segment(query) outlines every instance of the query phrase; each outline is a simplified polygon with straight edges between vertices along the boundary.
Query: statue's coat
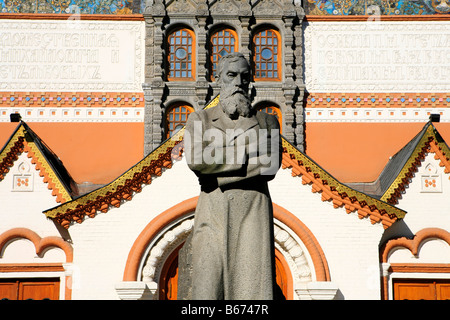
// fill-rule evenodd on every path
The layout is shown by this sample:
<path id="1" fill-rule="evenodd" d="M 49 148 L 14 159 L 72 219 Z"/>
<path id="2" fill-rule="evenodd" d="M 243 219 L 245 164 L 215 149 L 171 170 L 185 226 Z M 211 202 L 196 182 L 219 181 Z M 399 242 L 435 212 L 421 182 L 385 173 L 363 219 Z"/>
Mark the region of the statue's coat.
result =
<path id="1" fill-rule="evenodd" d="M 278 150 L 268 150 L 268 153 L 275 152 L 275 158 L 278 162 L 275 171 L 269 175 L 261 175 L 261 163 L 253 164 L 247 162 L 243 164 L 231 163 L 207 164 L 203 162 L 194 162 L 195 152 L 202 150 L 212 142 L 194 138 L 194 122 L 201 123 L 203 132 L 212 128 L 224 131 L 228 128 L 234 127 L 234 122 L 223 112 L 220 104 L 213 108 L 199 111 L 191 114 L 186 125 L 186 136 L 192 141 L 185 141 L 185 151 L 189 166 L 198 176 L 201 187 L 201 191 L 195 213 L 194 229 L 180 253 L 178 299 L 273 299 L 275 280 L 273 225 L 273 208 L 266 181 L 272 180 L 281 163 L 281 141 L 278 133 Z M 245 140 L 239 140 L 240 133 L 245 134 L 250 130 L 267 129 L 269 133 L 275 128 L 279 134 L 279 123 L 275 117 L 259 111 L 250 118 L 239 118 L 235 127 L 241 129 L 233 138 L 236 145 Z M 229 137 L 223 140 L 221 145 L 215 148 L 228 148 Z M 270 133 L 267 139 L 270 147 Z M 262 138 L 258 135 L 258 141 Z"/>

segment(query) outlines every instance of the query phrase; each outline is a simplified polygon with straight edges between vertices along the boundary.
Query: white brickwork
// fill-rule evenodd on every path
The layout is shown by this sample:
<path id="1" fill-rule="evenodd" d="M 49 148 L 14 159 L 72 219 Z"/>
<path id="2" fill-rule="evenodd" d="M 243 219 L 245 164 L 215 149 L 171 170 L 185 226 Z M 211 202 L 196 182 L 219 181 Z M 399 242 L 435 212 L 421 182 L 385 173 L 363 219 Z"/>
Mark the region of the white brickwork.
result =
<path id="1" fill-rule="evenodd" d="M 142 230 L 159 214 L 187 199 L 198 196 L 199 190 L 197 178 L 188 168 L 184 160 L 174 163 L 173 167 L 164 171 L 161 177 L 157 177 L 130 201 L 126 201 L 118 208 L 113 208 L 92 218 L 87 218 L 80 224 L 75 224 L 61 234 L 51 220 L 46 219 L 42 211 L 57 205 L 55 198 L 25 153 L 23 153 L 0 184 L 0 199 L 2 204 L 0 234 L 10 229 L 20 227 L 30 229 L 42 237 L 63 235 L 71 240 L 74 251 L 74 261 L 68 268 L 74 280 L 72 288 L 72 299 L 120 299 L 115 287 L 120 289 L 129 252 Z M 381 223 L 372 224 L 368 218 L 359 219 L 356 213 L 347 214 L 345 208 L 334 208 L 332 202 L 322 201 L 320 193 L 312 193 L 310 185 L 303 185 L 301 178 L 291 176 L 291 169 L 280 169 L 276 177 L 269 185 L 273 202 L 292 213 L 310 229 L 320 245 L 326 257 L 333 287 L 337 289 L 336 299 L 380 299 L 380 280 L 379 245 L 382 238 L 403 235 L 408 227 L 413 233 L 429 226 L 450 229 L 446 215 L 449 211 L 448 192 L 450 185 L 448 175 L 434 158 L 434 154 L 429 154 L 416 174 L 399 203 L 399 207 L 408 211 L 406 218 L 385 231 Z M 64 255 L 60 249 L 52 249 L 42 258 L 36 257 L 32 244 L 27 239 L 8 244 L 0 263 L 64 262 Z M 423 262 L 441 263 L 436 254 L 449 249 L 436 242 L 423 247 Z M 33 175 L 33 185 L 31 190 L 15 190 L 13 180 L 22 174 Z M 440 192 L 424 192 L 423 176 L 440 179 Z M 391 258 L 405 263 L 405 252 L 400 251 Z"/>
<path id="2" fill-rule="evenodd" d="M 18 227 L 31 229 L 41 237 L 52 236 L 60 236 L 53 222 L 45 218 L 45 215 L 41 212 L 46 208 L 50 208 L 59 204 L 56 201 L 56 197 L 52 196 L 52 191 L 48 189 L 48 184 L 43 182 L 44 178 L 40 176 L 30 158 L 28 158 L 27 153 L 23 152 L 18 158 L 0 183 L 0 217 L 1 221 L 0 228 L 0 234 L 7 230 Z M 20 169 L 22 164 L 30 169 L 25 173 L 29 178 L 29 185 L 21 191 L 21 186 L 17 187 L 17 178 L 23 177 L 24 173 Z"/>
<path id="3" fill-rule="evenodd" d="M 381 224 L 372 225 L 369 219 L 359 219 L 356 213 L 347 214 L 344 208 L 334 209 L 332 202 L 322 202 L 320 194 L 311 192 L 311 186 L 302 184 L 301 178 L 292 178 L 290 170 L 280 170 L 275 180 L 270 183 L 270 190 L 273 202 L 283 207 L 298 217 L 313 233 L 323 250 L 327 260 L 331 275 L 331 280 L 338 285 L 339 289 L 336 299 L 379 299 L 379 282 L 378 245 L 382 234 L 384 230 Z"/>
<path id="4" fill-rule="evenodd" d="M 444 167 L 440 167 L 440 160 L 434 159 L 435 153 L 429 153 L 422 163 L 408 187 L 406 192 L 399 201 L 398 206 L 408 212 L 404 220 L 411 232 L 415 234 L 422 229 L 427 228 L 439 228 L 450 231 L 450 221 L 449 217 L 450 209 L 450 201 L 449 197 L 450 187 L 450 175 L 444 172 Z M 431 182 L 428 186 L 425 180 Z"/>
<path id="5" fill-rule="evenodd" d="M 69 228 L 76 253 L 74 259 L 74 264 L 80 266 L 81 278 L 81 284 L 79 289 L 73 290 L 73 299 L 118 299 L 114 286 L 123 279 L 124 270 L 130 249 L 144 227 L 158 215 L 175 205 L 187 199 L 197 196 L 200 192 L 197 179 L 193 173 L 188 169 L 186 163 L 182 162 L 174 164 L 172 168 L 164 172 L 161 177 L 155 178 L 150 185 L 145 186 L 141 192 L 134 195 L 133 199 L 124 203 L 118 208 L 113 208 L 105 214 L 100 213 L 92 219 L 87 218 L 82 224 L 75 224 Z"/>

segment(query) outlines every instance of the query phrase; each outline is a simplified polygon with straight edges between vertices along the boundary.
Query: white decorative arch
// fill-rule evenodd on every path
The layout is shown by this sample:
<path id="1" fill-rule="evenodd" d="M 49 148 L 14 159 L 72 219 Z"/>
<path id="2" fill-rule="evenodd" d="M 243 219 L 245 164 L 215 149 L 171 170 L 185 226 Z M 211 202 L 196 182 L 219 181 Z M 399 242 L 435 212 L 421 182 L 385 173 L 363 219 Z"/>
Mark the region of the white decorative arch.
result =
<path id="1" fill-rule="evenodd" d="M 149 245 L 144 256 L 143 263 L 139 269 L 138 278 L 145 283 L 152 291 L 153 295 L 152 299 L 158 299 L 158 289 L 159 281 L 163 267 L 171 253 L 186 240 L 192 229 L 194 224 L 193 212 L 169 224 L 162 230 L 158 234 Z M 274 218 L 274 234 L 275 246 L 285 259 L 289 267 L 289 271 L 292 275 L 293 287 L 296 288 L 312 281 L 315 276 L 312 260 L 300 239 L 291 229 L 279 221 Z M 298 299 L 298 296 L 294 295 L 294 299 Z"/>
<path id="2" fill-rule="evenodd" d="M 150 243 L 144 260 L 145 262 L 143 266 L 139 271 L 138 278 L 139 279 L 146 283 L 154 283 L 158 284 L 162 268 L 167 259 L 174 250 L 186 240 L 192 229 L 194 222 L 193 213 L 191 213 L 173 223 L 166 226 L 154 240 Z"/>

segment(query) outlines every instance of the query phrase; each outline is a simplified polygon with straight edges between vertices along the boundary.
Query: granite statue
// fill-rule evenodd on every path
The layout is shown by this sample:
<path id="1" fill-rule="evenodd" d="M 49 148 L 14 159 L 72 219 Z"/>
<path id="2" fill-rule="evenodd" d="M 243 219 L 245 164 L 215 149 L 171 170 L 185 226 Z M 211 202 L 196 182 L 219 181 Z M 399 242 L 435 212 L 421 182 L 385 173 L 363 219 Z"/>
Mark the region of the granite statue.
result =
<path id="1" fill-rule="evenodd" d="M 221 59 L 218 66 L 217 81 L 220 86 L 220 98 L 217 106 L 192 113 L 187 121 L 184 139 L 186 159 L 189 167 L 198 177 L 201 190 L 195 213 L 193 230 L 179 254 L 178 299 L 211 300 L 273 300 L 276 286 L 275 279 L 273 223 L 273 208 L 267 182 L 273 179 L 280 166 L 281 160 L 281 148 L 280 127 L 276 117 L 252 108 L 249 93 L 251 70 L 247 59 L 241 53 L 231 53 Z"/>

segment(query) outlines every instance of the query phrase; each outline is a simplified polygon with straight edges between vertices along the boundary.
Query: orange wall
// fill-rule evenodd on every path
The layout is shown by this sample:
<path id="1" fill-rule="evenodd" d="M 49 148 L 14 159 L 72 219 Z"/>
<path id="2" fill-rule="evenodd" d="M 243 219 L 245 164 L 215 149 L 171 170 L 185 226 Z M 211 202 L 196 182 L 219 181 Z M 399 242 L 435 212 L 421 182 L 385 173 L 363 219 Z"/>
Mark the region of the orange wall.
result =
<path id="1" fill-rule="evenodd" d="M 305 126 L 306 154 L 337 179 L 342 182 L 370 182 L 375 181 L 391 157 L 408 143 L 423 127 L 426 123 L 307 123 Z M 435 123 L 436 127 L 446 142 L 450 143 L 450 123 Z"/>
<path id="2" fill-rule="evenodd" d="M 18 124 L 19 123 L 3 122 L 1 123 L 0 124 L 0 151 L 2 150 L 5 145 L 6 144 L 16 128 L 17 128 Z"/>
<path id="3" fill-rule="evenodd" d="M 96 184 L 107 184 L 119 176 L 143 158 L 144 132 L 144 123 L 38 123 L 26 122 L 30 127 L 62 161 L 64 165 L 77 183 L 88 182 Z M 16 127 L 18 123 L 0 123 L 0 146 L 4 146 Z"/>
<path id="4" fill-rule="evenodd" d="M 391 156 L 401 149 L 405 145 L 424 127 L 425 123 L 307 123 L 305 126 L 306 154 L 341 182 L 371 182 L 376 180 Z M 104 184 L 109 183 L 143 158 L 144 130 L 144 123 L 27 123 L 60 158 L 74 179 L 77 183 L 90 182 L 97 184 Z M 18 123 L 0 123 L 0 149 L 6 143 L 16 127 Z M 434 123 L 446 142 L 450 143 L 450 123 Z"/>

